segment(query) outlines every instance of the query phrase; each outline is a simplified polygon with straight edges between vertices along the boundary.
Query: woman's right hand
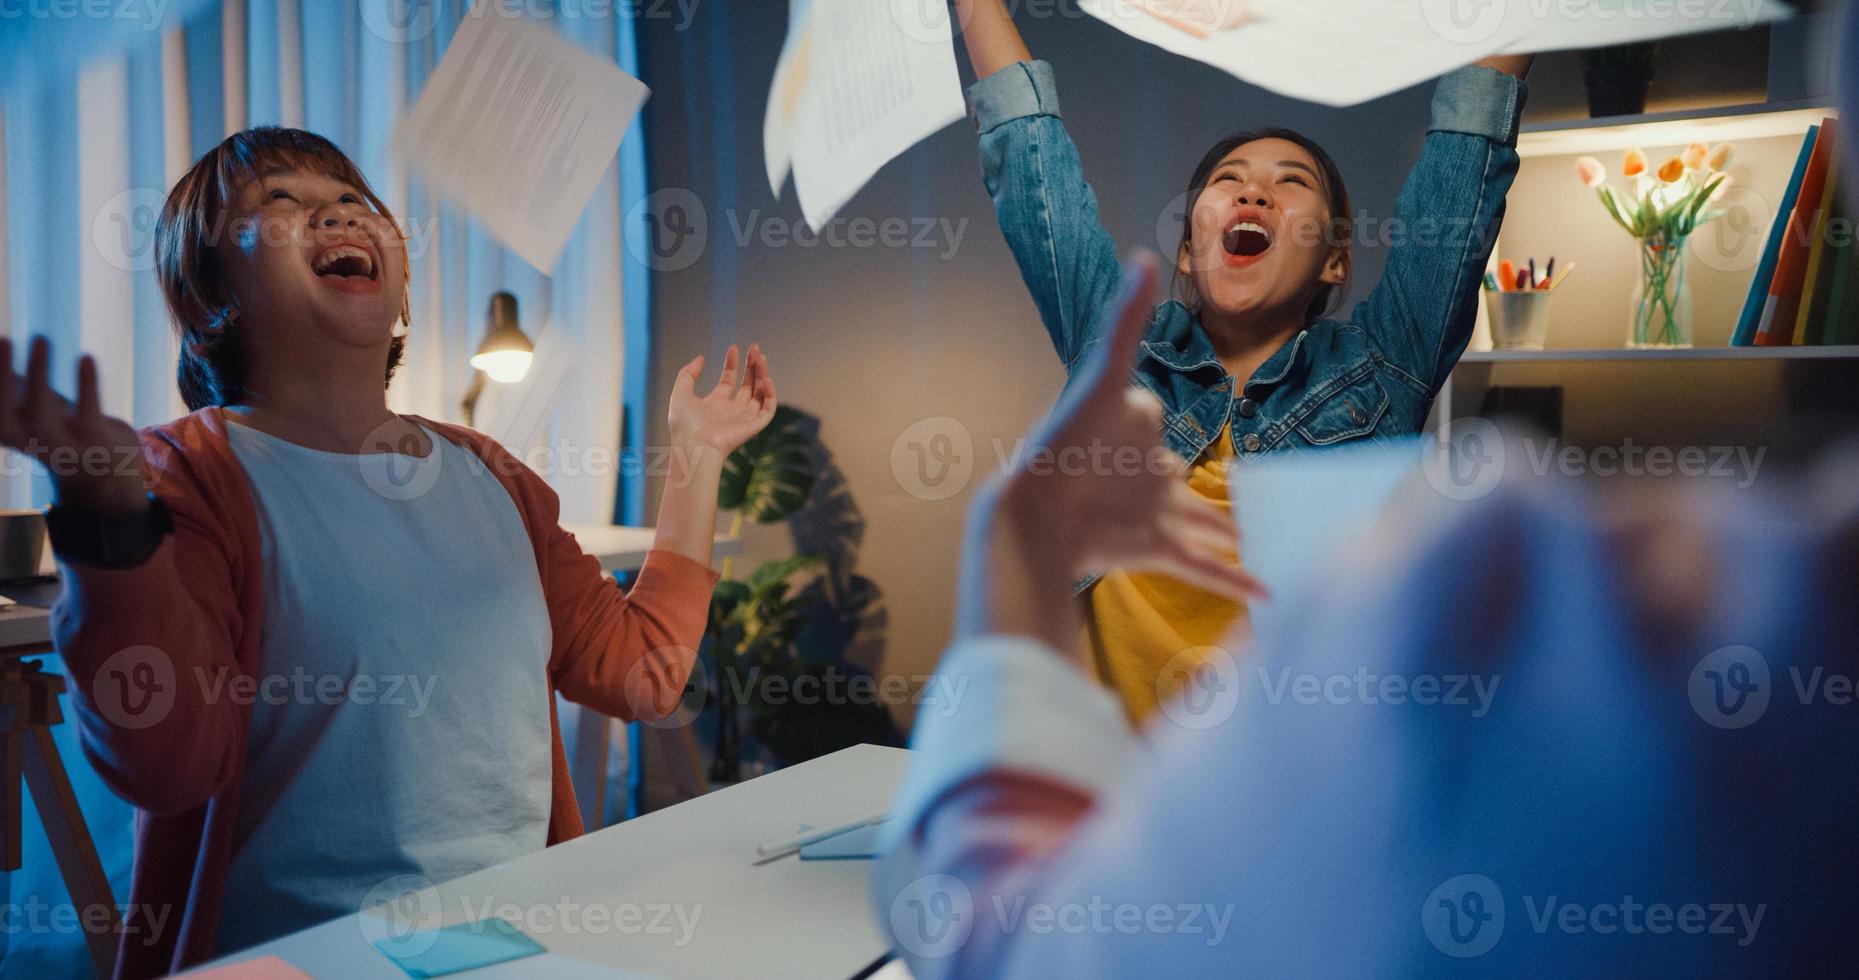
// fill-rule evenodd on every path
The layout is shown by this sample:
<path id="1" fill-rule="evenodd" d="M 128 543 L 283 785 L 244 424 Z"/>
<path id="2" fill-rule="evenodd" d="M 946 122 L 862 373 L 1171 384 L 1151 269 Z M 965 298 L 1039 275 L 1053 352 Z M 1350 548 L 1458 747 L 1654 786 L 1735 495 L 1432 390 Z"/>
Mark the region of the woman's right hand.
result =
<path id="1" fill-rule="evenodd" d="M 15 373 L 13 343 L 0 337 L 0 445 L 39 461 L 51 474 L 57 504 L 113 516 L 130 516 L 148 508 L 147 489 L 141 468 L 139 440 L 133 426 L 102 412 L 98 368 L 93 358 L 83 355 L 78 364 L 76 402 L 66 399 L 53 390 L 48 379 L 52 349 L 47 339 L 39 336 L 31 342 L 24 376 Z"/>

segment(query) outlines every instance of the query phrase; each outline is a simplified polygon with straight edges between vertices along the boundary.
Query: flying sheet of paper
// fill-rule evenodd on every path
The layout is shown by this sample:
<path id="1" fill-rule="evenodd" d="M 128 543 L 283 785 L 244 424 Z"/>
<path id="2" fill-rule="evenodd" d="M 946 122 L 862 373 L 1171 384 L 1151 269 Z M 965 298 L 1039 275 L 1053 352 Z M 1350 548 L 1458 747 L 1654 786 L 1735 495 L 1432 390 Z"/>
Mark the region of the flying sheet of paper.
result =
<path id="1" fill-rule="evenodd" d="M 791 145 L 811 69 L 811 0 L 791 0 L 787 37 L 776 67 L 764 120 L 765 164 L 772 194 L 778 197 L 791 172 Z"/>
<path id="2" fill-rule="evenodd" d="M 1587 48 L 1651 40 L 1688 33 L 1744 28 L 1793 16 L 1793 10 L 1778 0 L 1699 0 L 1689 3 L 1670 0 L 1625 0 L 1612 4 L 1535 0 L 1509 0 L 1488 3 L 1485 9 L 1467 8 L 1471 16 L 1459 21 L 1461 30 L 1482 29 L 1501 16 L 1505 24 L 1522 23 L 1526 36 L 1506 50 L 1509 54 Z"/>
<path id="3" fill-rule="evenodd" d="M 402 126 L 396 148 L 413 169 L 435 189 L 471 213 L 509 247 L 546 274 L 560 254 L 596 186 L 617 153 L 620 142 L 649 94 L 647 87 L 615 65 L 580 48 L 547 27 L 520 18 L 467 15 Z"/>
<path id="4" fill-rule="evenodd" d="M 1788 15 L 1779 0 L 1734 0 L 1724 3 L 1675 4 L 1667 0 L 1623 0 L 1614 4 L 1540 0 L 1078 0 L 1081 9 L 1134 38 L 1225 71 L 1245 81 L 1283 95 L 1332 106 L 1354 105 L 1417 84 L 1493 54 L 1598 46 L 1742 26 Z"/>
<path id="5" fill-rule="evenodd" d="M 966 113 L 954 54 L 948 8 L 944 0 L 814 0 L 790 22 L 790 34 L 772 87 L 764 134 L 769 178 L 778 194 L 780 181 L 791 168 L 803 215 L 811 228 L 819 231 L 886 163 Z"/>

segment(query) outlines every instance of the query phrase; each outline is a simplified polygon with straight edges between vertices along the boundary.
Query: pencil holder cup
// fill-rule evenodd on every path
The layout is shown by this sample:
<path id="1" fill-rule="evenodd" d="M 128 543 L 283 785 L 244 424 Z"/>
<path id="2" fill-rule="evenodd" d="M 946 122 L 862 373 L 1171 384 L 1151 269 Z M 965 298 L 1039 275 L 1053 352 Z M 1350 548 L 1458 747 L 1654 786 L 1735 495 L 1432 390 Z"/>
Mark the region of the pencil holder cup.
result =
<path id="1" fill-rule="evenodd" d="M 1494 349 L 1541 350 L 1544 346 L 1549 326 L 1551 290 L 1520 290 L 1516 291 L 1487 291 L 1485 295 L 1489 317 L 1491 337 Z"/>

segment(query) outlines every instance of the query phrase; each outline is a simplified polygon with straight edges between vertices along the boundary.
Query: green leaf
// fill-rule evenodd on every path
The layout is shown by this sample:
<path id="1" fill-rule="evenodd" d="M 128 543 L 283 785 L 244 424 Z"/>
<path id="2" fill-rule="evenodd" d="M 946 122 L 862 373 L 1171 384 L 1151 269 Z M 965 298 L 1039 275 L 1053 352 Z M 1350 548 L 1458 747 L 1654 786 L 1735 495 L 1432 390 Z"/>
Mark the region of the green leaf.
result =
<path id="1" fill-rule="evenodd" d="M 788 406 L 780 406 L 767 426 L 725 460 L 718 495 L 718 508 L 739 511 L 745 517 L 758 523 L 772 523 L 789 517 L 803 506 L 814 485 L 816 474 L 807 453 L 807 439 L 798 429 L 802 414 Z"/>
<path id="2" fill-rule="evenodd" d="M 1633 229 L 1628 222 L 1622 215 L 1613 187 L 1603 185 L 1597 189 L 1602 203 L 1617 223 L 1625 230 L 1632 234 Z"/>

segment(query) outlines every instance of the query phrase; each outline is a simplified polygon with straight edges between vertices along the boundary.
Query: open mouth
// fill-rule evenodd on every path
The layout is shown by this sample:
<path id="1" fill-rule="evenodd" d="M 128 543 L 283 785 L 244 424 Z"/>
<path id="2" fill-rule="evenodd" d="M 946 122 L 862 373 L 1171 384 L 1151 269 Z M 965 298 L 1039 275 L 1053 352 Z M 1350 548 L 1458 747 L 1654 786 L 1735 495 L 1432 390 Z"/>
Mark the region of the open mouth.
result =
<path id="1" fill-rule="evenodd" d="M 313 272 L 320 277 L 335 277 L 346 280 L 377 281 L 378 274 L 373 257 L 364 249 L 351 245 L 338 245 L 325 250 L 317 256 L 313 263 Z"/>
<path id="2" fill-rule="evenodd" d="M 1246 220 L 1237 223 L 1226 231 L 1223 237 L 1223 245 L 1227 253 L 1232 256 L 1249 258 L 1258 256 L 1267 250 L 1272 244 L 1270 234 L 1262 225 L 1255 221 Z"/>

